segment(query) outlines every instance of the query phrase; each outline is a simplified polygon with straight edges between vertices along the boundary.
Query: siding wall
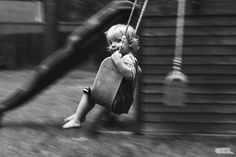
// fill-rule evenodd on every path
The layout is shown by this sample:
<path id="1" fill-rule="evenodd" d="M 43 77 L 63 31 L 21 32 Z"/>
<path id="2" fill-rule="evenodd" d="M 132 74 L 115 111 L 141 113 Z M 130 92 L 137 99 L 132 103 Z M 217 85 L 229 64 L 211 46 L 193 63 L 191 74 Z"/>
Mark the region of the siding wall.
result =
<path id="1" fill-rule="evenodd" d="M 143 72 L 140 81 L 138 93 L 138 101 L 140 108 L 139 113 L 142 126 L 142 131 L 146 133 L 227 133 L 236 133 L 236 0 L 187 0 L 186 13 L 183 60 L 183 72 L 188 76 L 189 80 L 187 91 L 187 102 L 185 107 L 167 106 L 162 102 L 163 92 L 163 80 L 168 72 L 172 70 L 172 62 L 174 53 L 177 1 L 173 0 L 150 0 L 142 23 L 141 35 L 142 47 L 140 56 L 140 62 Z"/>

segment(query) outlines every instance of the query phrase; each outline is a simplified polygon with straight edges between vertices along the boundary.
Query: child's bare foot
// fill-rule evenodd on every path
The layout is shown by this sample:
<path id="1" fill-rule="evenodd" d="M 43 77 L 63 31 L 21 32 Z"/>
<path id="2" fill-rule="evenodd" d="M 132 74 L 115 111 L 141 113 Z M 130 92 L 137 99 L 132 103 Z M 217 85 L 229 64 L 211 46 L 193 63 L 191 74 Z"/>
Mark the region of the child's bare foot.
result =
<path id="1" fill-rule="evenodd" d="M 81 126 L 80 122 L 76 120 L 72 119 L 71 120 L 67 122 L 67 123 L 62 126 L 64 129 L 73 128 L 80 128 Z"/>

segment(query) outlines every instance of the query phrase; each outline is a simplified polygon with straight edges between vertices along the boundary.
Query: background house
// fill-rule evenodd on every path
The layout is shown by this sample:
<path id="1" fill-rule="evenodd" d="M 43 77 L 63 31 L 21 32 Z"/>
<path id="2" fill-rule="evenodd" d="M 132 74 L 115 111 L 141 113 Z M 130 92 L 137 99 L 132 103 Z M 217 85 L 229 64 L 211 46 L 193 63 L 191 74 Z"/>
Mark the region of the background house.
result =
<path id="1" fill-rule="evenodd" d="M 189 80 L 187 92 L 187 99 L 186 106 L 181 107 L 173 106 L 168 106 L 163 103 L 163 81 L 166 76 L 172 69 L 172 62 L 174 55 L 175 36 L 176 24 L 177 1 L 171 0 L 150 0 L 143 21 L 141 37 L 142 42 L 140 60 L 143 71 L 140 81 L 138 96 L 138 104 L 140 104 L 139 113 L 142 126 L 141 130 L 146 133 L 154 134 L 159 133 L 208 133 L 212 134 L 219 133 L 236 133 L 236 26 L 236 1 L 232 0 L 187 0 L 186 11 L 186 17 L 184 41 L 183 60 L 183 72 L 188 76 Z"/>

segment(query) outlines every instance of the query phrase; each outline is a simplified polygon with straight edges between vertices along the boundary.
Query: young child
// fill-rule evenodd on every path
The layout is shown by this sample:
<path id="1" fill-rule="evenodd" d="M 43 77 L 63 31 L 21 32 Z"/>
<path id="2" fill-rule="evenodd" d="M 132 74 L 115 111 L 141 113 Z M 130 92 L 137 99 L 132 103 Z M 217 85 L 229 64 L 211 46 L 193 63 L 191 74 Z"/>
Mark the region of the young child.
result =
<path id="1" fill-rule="evenodd" d="M 139 48 L 139 43 L 137 35 L 136 37 L 135 31 L 133 27 L 120 24 L 118 24 L 111 27 L 105 34 L 107 39 L 108 45 L 108 50 L 112 52 L 111 57 L 118 69 L 121 73 L 123 75 L 123 79 L 120 87 L 114 101 L 112 105 L 106 108 L 107 111 L 117 114 L 128 113 L 130 107 L 133 101 L 135 85 L 136 81 L 137 73 L 142 71 L 138 65 L 138 62 L 136 58 L 136 53 Z M 95 102 L 92 101 L 91 94 L 91 90 L 89 86 L 83 90 L 83 94 L 78 106 L 75 114 L 72 115 L 65 119 L 66 123 L 63 126 L 63 128 L 77 128 L 81 127 L 81 123 L 85 121 L 85 118 L 88 112 L 95 106 Z"/>

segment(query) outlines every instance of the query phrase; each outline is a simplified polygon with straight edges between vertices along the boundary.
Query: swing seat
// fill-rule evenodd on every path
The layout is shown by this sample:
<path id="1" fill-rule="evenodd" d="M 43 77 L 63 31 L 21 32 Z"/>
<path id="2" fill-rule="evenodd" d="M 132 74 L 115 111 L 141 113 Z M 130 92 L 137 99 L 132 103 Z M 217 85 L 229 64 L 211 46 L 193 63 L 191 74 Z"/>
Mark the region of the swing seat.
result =
<path id="1" fill-rule="evenodd" d="M 97 103 L 105 107 L 110 107 L 112 104 L 114 100 L 119 88 L 122 81 L 123 77 L 117 68 L 111 57 L 106 57 L 102 62 L 96 75 L 95 80 L 92 87 L 91 94 L 92 99 Z"/>
<path id="2" fill-rule="evenodd" d="M 175 71 L 170 72 L 170 73 L 166 78 L 164 81 L 165 86 L 164 91 L 164 97 L 163 101 L 166 105 L 173 106 L 186 106 L 184 105 L 186 97 L 185 93 L 186 87 L 186 83 L 188 82 L 188 78 L 182 72 L 174 70 Z"/>

